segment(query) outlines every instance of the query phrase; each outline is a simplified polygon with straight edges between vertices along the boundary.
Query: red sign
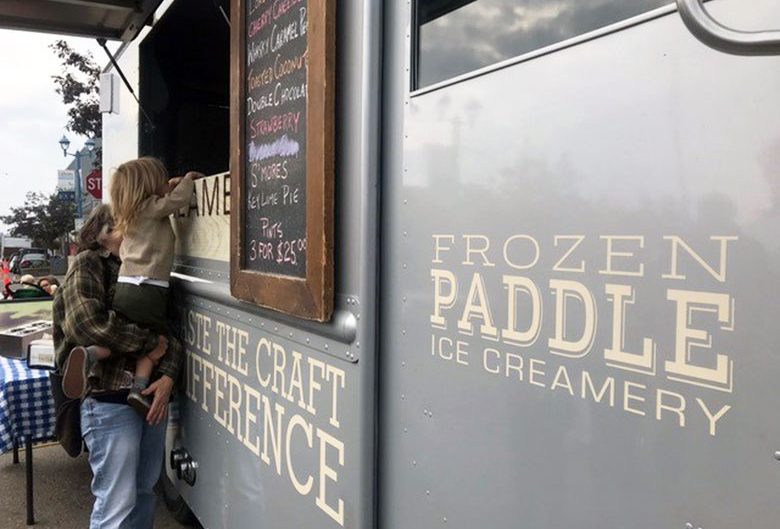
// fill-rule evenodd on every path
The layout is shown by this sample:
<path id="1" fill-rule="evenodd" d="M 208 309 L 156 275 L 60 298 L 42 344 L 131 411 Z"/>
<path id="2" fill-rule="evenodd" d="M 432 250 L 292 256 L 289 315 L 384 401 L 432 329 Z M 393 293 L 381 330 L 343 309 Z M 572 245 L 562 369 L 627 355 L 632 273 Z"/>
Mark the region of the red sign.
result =
<path id="1" fill-rule="evenodd" d="M 86 180 L 86 189 L 94 198 L 98 199 L 102 199 L 102 173 L 99 169 L 95 169 L 87 175 Z"/>

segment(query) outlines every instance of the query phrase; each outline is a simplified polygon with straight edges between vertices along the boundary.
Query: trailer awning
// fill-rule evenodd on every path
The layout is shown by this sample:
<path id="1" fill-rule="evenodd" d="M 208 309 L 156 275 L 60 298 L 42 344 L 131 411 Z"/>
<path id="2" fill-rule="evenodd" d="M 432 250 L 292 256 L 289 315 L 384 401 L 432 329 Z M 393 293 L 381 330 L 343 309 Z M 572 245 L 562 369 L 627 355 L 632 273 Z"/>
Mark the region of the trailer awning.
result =
<path id="1" fill-rule="evenodd" d="M 17 29 L 128 41 L 133 40 L 147 22 L 162 0 L 0 0 L 0 28 Z"/>

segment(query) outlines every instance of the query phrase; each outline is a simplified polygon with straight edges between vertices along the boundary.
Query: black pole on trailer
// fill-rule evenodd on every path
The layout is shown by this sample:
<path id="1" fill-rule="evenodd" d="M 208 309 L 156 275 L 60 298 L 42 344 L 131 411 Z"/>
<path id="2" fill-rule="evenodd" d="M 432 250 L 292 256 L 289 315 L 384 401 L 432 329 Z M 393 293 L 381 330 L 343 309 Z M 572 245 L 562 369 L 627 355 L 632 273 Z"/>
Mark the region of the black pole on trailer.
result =
<path id="1" fill-rule="evenodd" d="M 212 0 L 212 2 L 217 9 L 219 10 L 227 24 L 229 28 L 230 26 L 230 22 L 229 18 L 224 9 L 219 3 L 218 0 Z"/>
<path id="2" fill-rule="evenodd" d="M 100 46 L 104 49 L 111 63 L 117 71 L 121 79 L 136 101 L 141 112 L 151 128 L 152 130 L 156 127 L 153 122 L 141 104 L 139 99 L 136 94 L 121 68 L 106 45 L 106 39 L 102 38 L 98 38 L 97 41 Z"/>

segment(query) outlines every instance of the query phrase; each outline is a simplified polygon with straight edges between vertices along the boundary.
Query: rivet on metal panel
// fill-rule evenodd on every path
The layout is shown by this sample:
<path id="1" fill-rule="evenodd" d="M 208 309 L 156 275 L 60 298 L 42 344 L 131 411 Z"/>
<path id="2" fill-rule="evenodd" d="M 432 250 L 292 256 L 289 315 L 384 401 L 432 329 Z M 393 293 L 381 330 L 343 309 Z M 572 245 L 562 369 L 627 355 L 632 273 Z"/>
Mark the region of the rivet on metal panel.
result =
<path id="1" fill-rule="evenodd" d="M 426 495 L 430 495 L 430 490 L 426 490 Z"/>
<path id="2" fill-rule="evenodd" d="M 358 340 L 355 344 L 356 347 L 359 348 L 360 348 L 360 343 Z"/>
<path id="3" fill-rule="evenodd" d="M 775 459 L 780 461 L 780 450 L 776 451 L 775 451 L 774 455 Z"/>
<path id="4" fill-rule="evenodd" d="M 403 269 L 407 269 L 407 264 L 404 263 L 403 265 Z"/>
<path id="5" fill-rule="evenodd" d="M 428 415 L 428 411 L 426 408 L 424 411 L 424 415 L 428 416 L 426 415 Z"/>
<path id="6" fill-rule="evenodd" d="M 446 524 L 448 520 L 447 521 L 447 517 L 443 517 L 443 523 L 445 523 Z"/>
<path id="7" fill-rule="evenodd" d="M 404 433 L 408 433 L 408 428 L 404 427 L 406 428 L 403 429 Z"/>
<path id="8" fill-rule="evenodd" d="M 404 361 L 402 361 L 401 366 L 404 367 L 406 366 L 406 362 Z"/>
<path id="9" fill-rule="evenodd" d="M 409 201 L 405 199 L 403 202 L 405 206 L 408 202 Z"/>
<path id="10" fill-rule="evenodd" d="M 275 332 L 278 332 L 278 327 L 275 326 L 274 329 Z"/>
<path id="11" fill-rule="evenodd" d="M 404 329 L 402 329 L 402 335 L 406 335 L 406 330 Z"/>
<path id="12" fill-rule="evenodd" d="M 405 296 L 403 296 L 402 299 L 403 302 L 406 302 L 407 301 L 407 297 Z"/>
<path id="13" fill-rule="evenodd" d="M 688 521 L 685 525 L 685 528 L 688 529 L 693 529 L 693 524 L 689 522 Z"/>
<path id="14" fill-rule="evenodd" d="M 325 350 L 328 350 L 329 347 L 328 344 L 325 344 L 324 347 Z"/>
<path id="15" fill-rule="evenodd" d="M 412 463 L 413 466 L 416 466 L 417 464 L 416 460 L 413 460 Z"/>
<path id="16" fill-rule="evenodd" d="M 405 398 L 405 394 L 401 394 L 401 399 L 404 400 Z"/>
<path id="17" fill-rule="evenodd" d="M 310 338 L 307 337 L 306 339 L 306 343 L 309 344 L 310 342 Z"/>
<path id="18" fill-rule="evenodd" d="M 291 331 L 289 334 L 290 339 L 291 338 L 293 337 L 293 333 Z"/>
<path id="19" fill-rule="evenodd" d="M 264 323 L 261 323 L 261 327 L 264 327 Z"/>

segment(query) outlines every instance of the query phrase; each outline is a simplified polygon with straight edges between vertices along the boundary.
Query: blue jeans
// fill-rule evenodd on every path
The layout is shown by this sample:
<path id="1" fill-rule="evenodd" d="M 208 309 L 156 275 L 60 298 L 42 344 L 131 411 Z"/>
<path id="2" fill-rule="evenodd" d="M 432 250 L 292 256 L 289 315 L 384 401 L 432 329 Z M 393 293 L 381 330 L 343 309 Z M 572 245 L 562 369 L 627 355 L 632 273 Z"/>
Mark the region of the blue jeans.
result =
<path id="1" fill-rule="evenodd" d="M 89 461 L 93 475 L 91 487 L 95 500 L 91 516 L 90 529 L 152 529 L 156 499 L 153 488 L 161 473 L 165 447 L 166 422 L 150 427 L 129 405 L 100 402 L 88 397 L 81 404 L 81 430 L 89 451 Z"/>

